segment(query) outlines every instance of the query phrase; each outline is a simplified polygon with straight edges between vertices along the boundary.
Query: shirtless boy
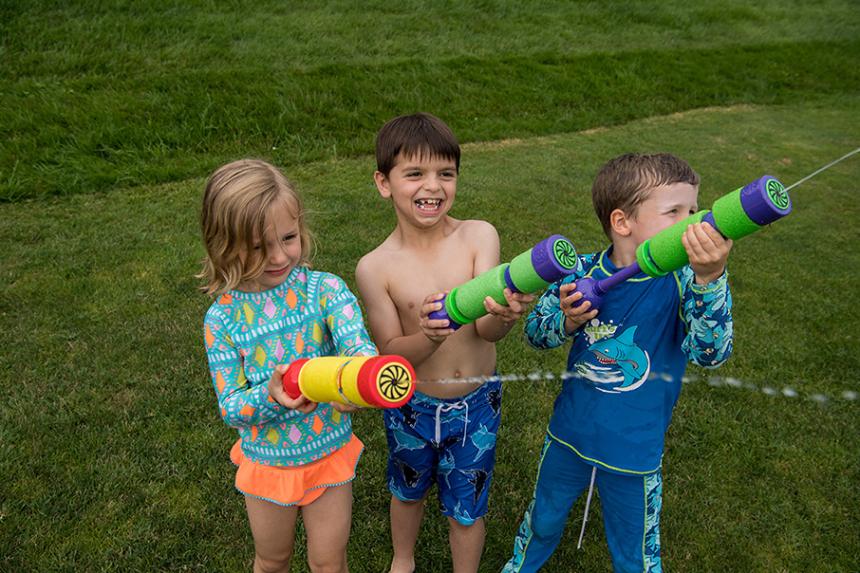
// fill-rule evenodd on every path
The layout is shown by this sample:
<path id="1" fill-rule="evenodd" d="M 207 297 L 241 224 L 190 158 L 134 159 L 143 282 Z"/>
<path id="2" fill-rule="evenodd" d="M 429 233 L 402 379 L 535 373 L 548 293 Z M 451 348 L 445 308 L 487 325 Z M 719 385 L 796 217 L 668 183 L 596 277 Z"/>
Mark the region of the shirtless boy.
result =
<path id="1" fill-rule="evenodd" d="M 484 303 L 489 314 L 454 331 L 446 320 L 430 319 L 430 313 L 443 307 L 440 301 L 447 291 L 500 264 L 499 235 L 490 223 L 477 220 L 459 220 L 448 216 L 456 195 L 461 148 L 448 125 L 432 115 L 421 113 L 392 119 L 379 131 L 376 144 L 377 168 L 374 177 L 379 193 L 393 205 L 397 219 L 396 227 L 382 243 L 359 261 L 356 271 L 358 287 L 365 304 L 370 329 L 381 354 L 399 354 L 415 366 L 420 384 L 412 400 L 401 408 L 384 412 L 389 447 L 388 482 L 392 495 L 390 511 L 393 548 L 392 573 L 410 572 L 415 569 L 414 550 L 424 512 L 424 501 L 435 481 L 443 514 L 448 517 L 452 559 L 455 573 L 477 571 L 483 549 L 488 495 L 495 459 L 495 441 L 500 419 L 501 386 L 495 374 L 496 360 L 495 342 L 503 338 L 522 315 L 532 296 L 505 291 L 507 307 L 486 296 Z"/>

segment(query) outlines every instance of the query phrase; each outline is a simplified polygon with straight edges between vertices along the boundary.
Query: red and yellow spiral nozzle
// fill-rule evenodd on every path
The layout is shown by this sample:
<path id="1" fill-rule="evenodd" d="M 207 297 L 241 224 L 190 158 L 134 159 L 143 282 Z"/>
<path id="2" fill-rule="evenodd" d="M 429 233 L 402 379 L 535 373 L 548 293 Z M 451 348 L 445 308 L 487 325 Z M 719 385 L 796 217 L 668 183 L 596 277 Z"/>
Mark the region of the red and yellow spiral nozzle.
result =
<path id="1" fill-rule="evenodd" d="M 283 388 L 287 395 L 294 399 L 302 395 L 314 402 L 334 402 L 361 407 L 399 408 L 413 396 L 416 376 L 413 366 L 404 358 L 396 355 L 371 356 L 348 356 L 321 357 L 296 360 L 289 365 L 282 378 Z"/>

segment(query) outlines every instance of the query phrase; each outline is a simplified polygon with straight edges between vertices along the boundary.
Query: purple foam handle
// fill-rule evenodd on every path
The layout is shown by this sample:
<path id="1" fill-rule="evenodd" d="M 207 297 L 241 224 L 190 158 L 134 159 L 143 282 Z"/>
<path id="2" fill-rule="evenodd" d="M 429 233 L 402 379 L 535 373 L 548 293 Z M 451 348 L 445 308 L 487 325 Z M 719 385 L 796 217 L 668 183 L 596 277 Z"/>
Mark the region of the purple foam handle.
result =
<path id="1" fill-rule="evenodd" d="M 635 262 L 606 278 L 599 281 L 590 277 L 583 278 L 576 281 L 576 291 L 584 295 L 575 306 L 577 307 L 587 301 L 591 303 L 590 310 L 595 309 L 599 309 L 602 304 L 603 296 L 612 288 L 625 281 L 640 272 L 639 262 Z"/>
<path id="2" fill-rule="evenodd" d="M 428 316 L 428 318 L 436 320 L 447 320 L 449 325 L 448 327 L 455 331 L 461 327 L 461 325 L 450 317 L 446 309 L 446 304 L 447 295 L 438 301 L 442 303 L 442 308 L 438 310 L 431 312 Z"/>

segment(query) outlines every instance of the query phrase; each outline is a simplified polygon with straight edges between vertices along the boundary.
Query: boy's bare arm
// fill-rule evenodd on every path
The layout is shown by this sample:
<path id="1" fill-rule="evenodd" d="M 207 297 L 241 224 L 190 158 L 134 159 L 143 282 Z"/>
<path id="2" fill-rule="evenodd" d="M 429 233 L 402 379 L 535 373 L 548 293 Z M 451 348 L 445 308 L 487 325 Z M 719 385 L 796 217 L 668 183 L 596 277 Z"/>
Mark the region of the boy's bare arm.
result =
<path id="1" fill-rule="evenodd" d="M 496 342 L 504 337 L 526 310 L 527 305 L 534 300 L 531 295 L 512 292 L 505 288 L 506 305 L 499 304 L 489 296 L 484 299 L 484 306 L 489 314 L 476 320 L 476 331 L 480 337 L 489 342 Z M 469 247 L 475 249 L 476 253 L 474 267 L 475 276 L 493 268 L 500 264 L 500 243 L 498 232 L 490 223 L 481 222 L 474 225 L 473 232 L 469 234 L 473 241 Z"/>
<path id="2" fill-rule="evenodd" d="M 443 326 L 444 321 L 428 321 L 425 315 L 439 307 L 439 303 L 425 300 L 423 309 L 422 327 L 438 331 L 437 336 L 426 335 L 424 329 L 407 336 L 403 331 L 402 324 L 398 310 L 387 289 L 387 277 L 383 263 L 375 259 L 371 254 L 361 259 L 356 269 L 356 281 L 367 311 L 367 317 L 371 333 L 381 354 L 397 354 L 407 359 L 415 368 L 432 356 L 452 330 Z"/>

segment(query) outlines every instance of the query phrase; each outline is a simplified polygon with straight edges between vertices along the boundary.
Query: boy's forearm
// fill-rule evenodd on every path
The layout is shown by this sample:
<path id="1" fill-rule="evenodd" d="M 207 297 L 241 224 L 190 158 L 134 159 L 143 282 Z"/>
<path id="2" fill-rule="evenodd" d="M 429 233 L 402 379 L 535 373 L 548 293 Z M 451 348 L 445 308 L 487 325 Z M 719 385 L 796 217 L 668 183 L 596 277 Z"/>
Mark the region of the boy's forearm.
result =
<path id="1" fill-rule="evenodd" d="M 540 349 L 551 349 L 562 345 L 571 337 L 567 331 L 565 321 L 565 316 L 560 307 L 560 287 L 563 281 L 552 284 L 541 296 L 531 312 L 527 315 L 524 328 L 527 340 L 531 346 Z"/>
<path id="2" fill-rule="evenodd" d="M 688 328 L 688 332 L 683 344 L 683 348 L 689 360 L 703 367 L 714 368 L 724 363 L 731 355 L 733 344 L 732 300 L 727 280 L 727 274 L 724 272 L 715 280 L 705 285 L 699 285 L 693 277 L 688 277 L 684 295 L 684 318 Z"/>
<path id="3" fill-rule="evenodd" d="M 476 330 L 479 336 L 486 341 L 493 343 L 499 341 L 507 335 L 513 327 L 516 321 L 505 321 L 500 317 L 492 315 L 487 315 L 476 320 Z"/>
<path id="4" fill-rule="evenodd" d="M 534 311 L 526 318 L 525 329 L 526 338 L 533 347 L 540 349 L 549 349 L 558 347 L 565 343 L 570 337 L 565 328 L 564 314 L 560 311 L 547 314 L 542 314 Z"/>

